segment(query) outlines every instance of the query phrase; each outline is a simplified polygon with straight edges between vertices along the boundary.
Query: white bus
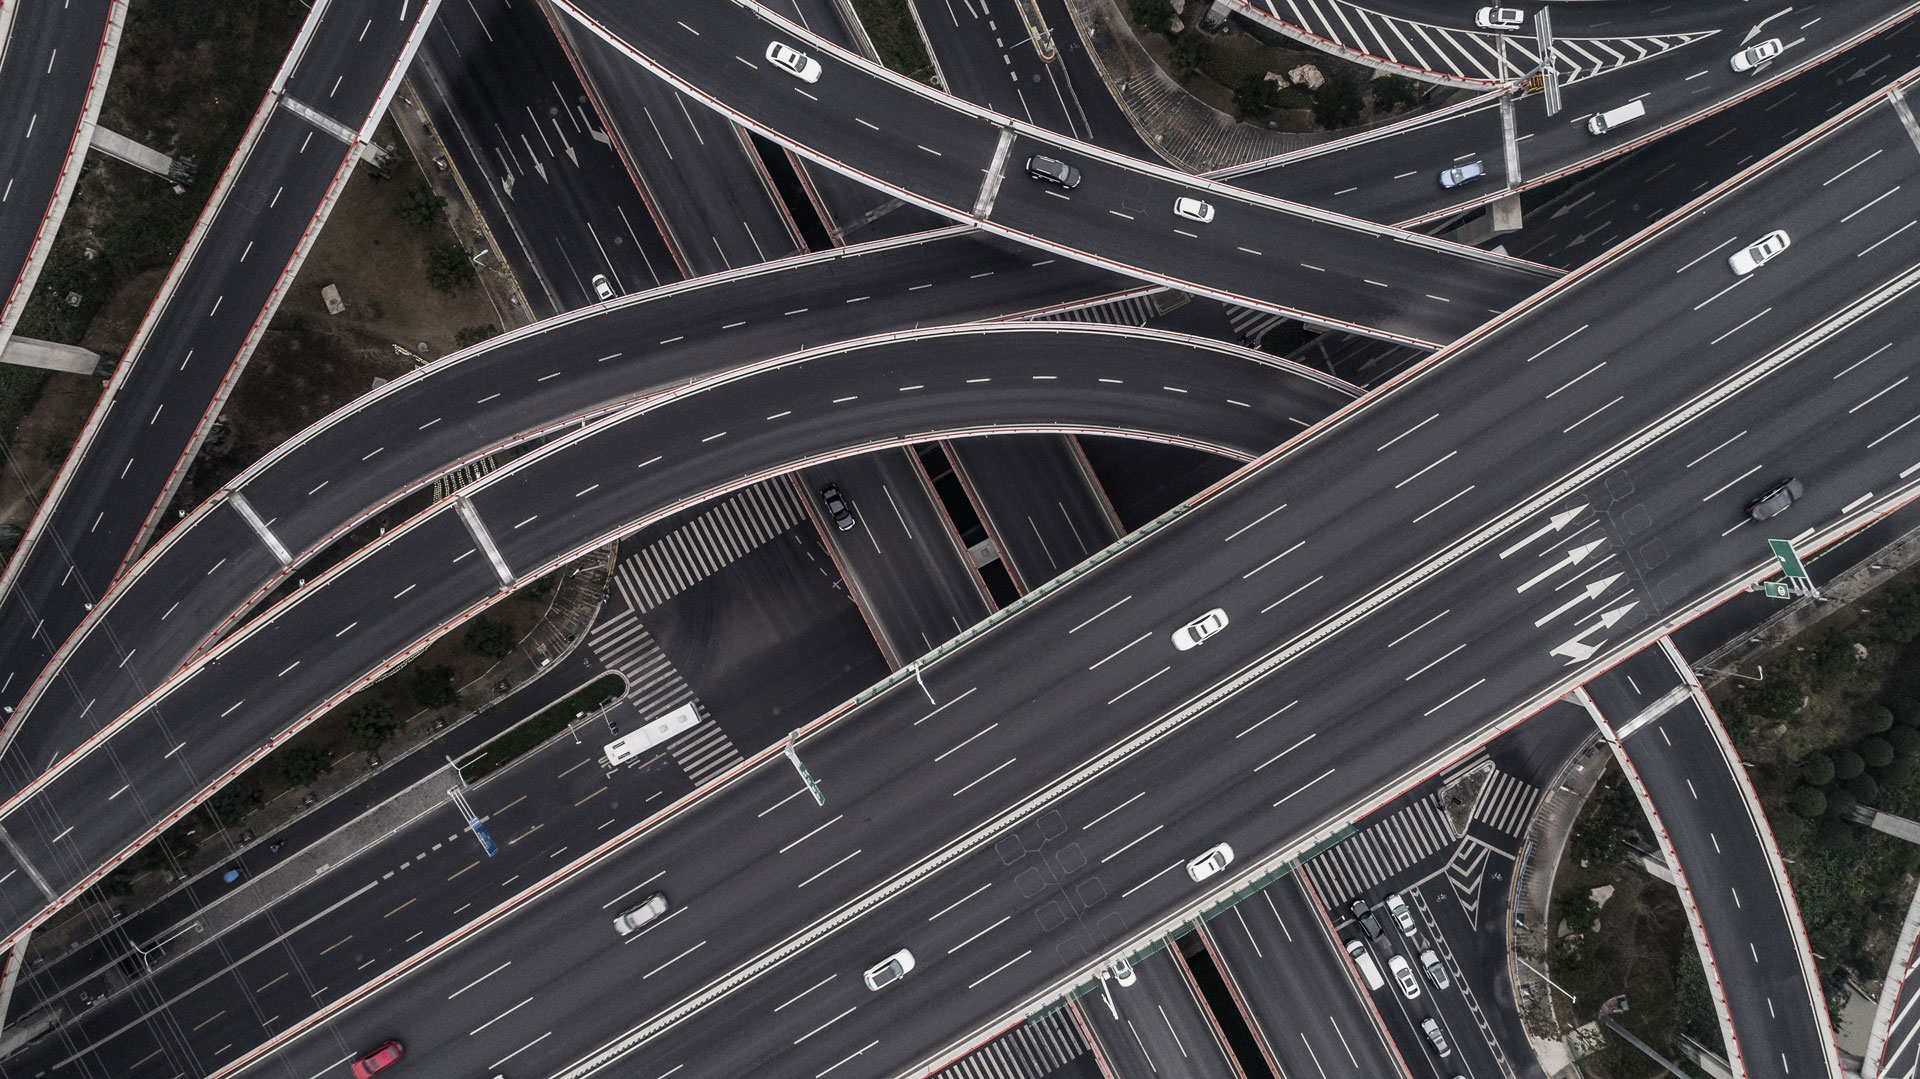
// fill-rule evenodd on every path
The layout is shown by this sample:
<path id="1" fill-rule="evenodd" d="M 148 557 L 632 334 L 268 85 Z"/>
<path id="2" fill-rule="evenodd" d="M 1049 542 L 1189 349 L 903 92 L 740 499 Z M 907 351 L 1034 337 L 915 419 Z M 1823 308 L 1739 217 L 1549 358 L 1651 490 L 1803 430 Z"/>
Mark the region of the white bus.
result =
<path id="1" fill-rule="evenodd" d="M 701 721 L 696 705 L 690 702 L 606 745 L 605 756 L 610 766 L 619 766 L 655 746 L 697 725 Z"/>

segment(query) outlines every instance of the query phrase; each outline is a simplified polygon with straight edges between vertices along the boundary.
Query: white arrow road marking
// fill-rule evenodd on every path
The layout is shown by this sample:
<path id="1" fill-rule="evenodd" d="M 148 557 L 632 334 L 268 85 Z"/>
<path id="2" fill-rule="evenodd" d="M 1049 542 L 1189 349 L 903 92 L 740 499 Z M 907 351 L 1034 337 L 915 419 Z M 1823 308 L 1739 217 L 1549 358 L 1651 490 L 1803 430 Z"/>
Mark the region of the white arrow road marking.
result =
<path id="1" fill-rule="evenodd" d="M 1566 656 L 1574 663 L 1583 662 L 1598 650 L 1599 644 L 1587 644 L 1583 639 L 1597 630 L 1610 628 L 1621 620 L 1633 609 L 1638 606 L 1638 600 L 1615 608 L 1603 614 L 1595 623 L 1550 651 L 1550 655 Z"/>
<path id="2" fill-rule="evenodd" d="M 1517 587 L 1516 591 L 1522 593 L 1561 570 L 1577 564 L 1607 541 L 1603 538 L 1569 550 L 1561 560 Z"/>
<path id="3" fill-rule="evenodd" d="M 1548 523 L 1501 552 L 1499 558 L 1504 559 L 1517 552 L 1535 540 L 1549 533 L 1561 530 L 1572 520 L 1587 509 L 1587 504 L 1582 505 L 1552 516 Z"/>
<path id="4" fill-rule="evenodd" d="M 1534 623 L 1537 629 L 1581 603 L 1595 599 L 1606 592 L 1609 587 L 1625 574 L 1617 573 L 1611 576 L 1592 582 L 1579 594 Z"/>
<path id="5" fill-rule="evenodd" d="M 1768 23 L 1791 12 L 1794 8 L 1788 7 L 1756 23 L 1746 34 L 1742 39 L 1741 44 L 1744 45 L 1750 42 L 1760 33 L 1762 28 Z"/>

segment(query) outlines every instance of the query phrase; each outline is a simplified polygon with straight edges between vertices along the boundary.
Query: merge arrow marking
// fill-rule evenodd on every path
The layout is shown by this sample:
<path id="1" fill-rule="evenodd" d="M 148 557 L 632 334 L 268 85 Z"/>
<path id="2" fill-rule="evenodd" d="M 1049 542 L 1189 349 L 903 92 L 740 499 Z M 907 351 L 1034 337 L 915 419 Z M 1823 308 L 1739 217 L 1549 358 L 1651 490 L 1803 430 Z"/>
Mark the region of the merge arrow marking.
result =
<path id="1" fill-rule="evenodd" d="M 1617 573 L 1609 577 L 1592 582 L 1579 594 L 1534 623 L 1536 628 L 1541 627 L 1581 603 L 1596 599 L 1625 574 Z"/>
<path id="2" fill-rule="evenodd" d="M 1577 564 L 1589 554 L 1604 544 L 1606 540 L 1602 538 L 1581 546 L 1570 549 L 1561 560 L 1517 587 L 1516 591 L 1522 593 L 1561 570 Z"/>
<path id="3" fill-rule="evenodd" d="M 1587 509 L 1587 504 L 1582 505 L 1552 516 L 1548 523 L 1501 552 L 1498 557 L 1504 559 L 1520 550 L 1535 540 L 1549 533 L 1561 530 L 1572 520 Z"/>
<path id="4" fill-rule="evenodd" d="M 1789 7 L 1765 18 L 1753 25 L 1742 39 L 1741 44 L 1744 45 L 1753 40 L 1767 23 L 1792 12 L 1793 8 Z"/>
<path id="5" fill-rule="evenodd" d="M 1596 622 L 1550 651 L 1550 655 L 1566 656 L 1574 663 L 1583 662 L 1598 650 L 1599 645 L 1586 643 L 1584 638 L 1599 630 L 1610 628 L 1619 622 L 1638 605 L 1640 601 L 1633 601 L 1622 605 L 1602 614 Z"/>

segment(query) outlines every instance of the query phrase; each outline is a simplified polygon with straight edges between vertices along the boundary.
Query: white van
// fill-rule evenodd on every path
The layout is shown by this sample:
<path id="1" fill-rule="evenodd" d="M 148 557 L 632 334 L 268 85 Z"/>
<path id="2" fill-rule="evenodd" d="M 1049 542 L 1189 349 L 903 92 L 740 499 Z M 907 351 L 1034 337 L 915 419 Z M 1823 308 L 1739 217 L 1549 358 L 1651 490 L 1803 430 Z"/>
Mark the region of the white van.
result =
<path id="1" fill-rule="evenodd" d="M 1364 943 L 1358 940 L 1347 940 L 1344 945 L 1352 960 L 1370 989 L 1376 991 L 1385 987 L 1385 981 L 1378 966 Z"/>
<path id="2" fill-rule="evenodd" d="M 1603 135 L 1625 124 L 1646 116 L 1643 101 L 1635 100 L 1614 109 L 1596 114 L 1589 119 L 1587 126 L 1592 135 Z"/>

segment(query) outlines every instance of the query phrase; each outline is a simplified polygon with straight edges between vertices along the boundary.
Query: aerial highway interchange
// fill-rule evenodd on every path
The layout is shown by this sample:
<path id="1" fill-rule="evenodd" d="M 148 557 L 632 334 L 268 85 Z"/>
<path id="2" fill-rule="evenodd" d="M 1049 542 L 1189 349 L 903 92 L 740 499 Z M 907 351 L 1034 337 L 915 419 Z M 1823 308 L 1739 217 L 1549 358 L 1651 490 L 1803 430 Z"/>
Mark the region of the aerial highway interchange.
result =
<path id="1" fill-rule="evenodd" d="M 1911 59 L 1854 82 L 1847 107 L 1570 274 L 1389 227 L 1457 211 L 1415 185 L 1313 194 L 1319 176 L 1496 106 L 1457 108 L 1209 182 L 1011 121 L 902 81 L 744 1 L 688 10 L 554 0 L 554 10 L 680 89 L 814 160 L 969 226 L 701 277 L 558 315 L 392 383 L 288 443 L 138 553 L 149 502 L 132 505 L 103 592 L 65 612 L 68 637 L 10 615 L 0 893 L 15 940 L 273 744 L 512 588 L 651 523 L 756 482 L 886 447 L 996 432 L 1122 434 L 1202 449 L 1253 463 L 1017 603 L 823 717 L 796 717 L 791 749 L 821 786 L 817 805 L 777 744 L 675 801 L 630 814 L 362 962 L 273 1011 L 222 1008 L 190 1036 L 155 1018 L 337 917 L 364 920 L 401 881 L 334 881 L 331 905 L 193 985 L 128 999 L 0 1067 L 67 1065 L 118 1075 L 168 1060 L 184 1074 L 328 1075 L 391 1037 L 430 1075 L 925 1074 L 1087 981 L 1107 963 L 1297 858 L 1771 569 L 1746 506 L 1770 482 L 1806 479 L 1788 531 L 1809 551 L 1904 507 L 1918 483 L 1910 352 L 1920 260 Z M 1141 280 L 1439 352 L 1373 393 L 1236 345 L 1152 329 L 1013 321 L 1139 290 Z M 1745 1074 L 1837 1073 L 1824 1003 L 1791 963 L 1755 976 L 1767 993 L 1723 1002 L 1721 1020 Z M 1571 84 L 1602 110 L 1642 78 L 1701 88 L 1692 100 L 1649 98 L 1646 137 L 1758 93 L 1761 80 L 1728 81 L 1723 48 L 1693 45 Z M 448 468 L 533 439 L 538 447 L 278 598 L 275 589 L 352 526 Z M 1810 66 L 1911 14 L 1893 6 L 1806 22 L 1788 57 Z M 1555 117 L 1522 153 L 1545 174 L 1573 170 L 1597 154 L 1580 115 Z M 417 8 L 392 24 L 392 59 L 361 88 L 377 119 L 428 15 Z M 673 896 L 672 914 L 630 937 L 605 932 L 606 911 L 645 888 Z M 798 38 L 825 69 L 804 83 L 760 60 L 768 36 Z M 1031 153 L 1064 153 L 1084 176 L 1063 192 L 1021 174 Z M 249 281 L 248 317 L 271 308 L 284 280 L 248 277 L 244 257 L 203 270 Z M 1727 260 L 1774 229 L 1793 238 L 1777 263 L 1739 273 Z M 859 973 L 904 945 L 919 959 L 898 985 L 878 992 Z M 1181 867 L 1220 841 L 1236 853 L 1225 875 L 1200 883 Z M 1216 607 L 1231 617 L 1197 648 L 1168 635 Z M 165 448 L 154 490 L 197 438 L 192 424 Z M 10 568 L 10 604 L 34 583 L 29 545 Z M 99 503 L 83 486 L 49 501 L 44 518 Z M 1167 212 L 1181 195 L 1209 200 L 1208 222 Z M 104 409 L 96 438 L 141 439 Z M 286 95 L 330 96 L 295 68 Z M 343 180 L 292 166 L 316 191 Z M 318 28 L 352 23 L 337 0 Z M 1541 124 L 1538 97 L 1508 105 Z"/>

